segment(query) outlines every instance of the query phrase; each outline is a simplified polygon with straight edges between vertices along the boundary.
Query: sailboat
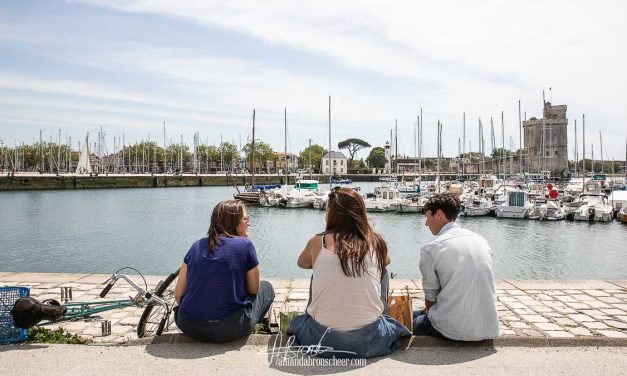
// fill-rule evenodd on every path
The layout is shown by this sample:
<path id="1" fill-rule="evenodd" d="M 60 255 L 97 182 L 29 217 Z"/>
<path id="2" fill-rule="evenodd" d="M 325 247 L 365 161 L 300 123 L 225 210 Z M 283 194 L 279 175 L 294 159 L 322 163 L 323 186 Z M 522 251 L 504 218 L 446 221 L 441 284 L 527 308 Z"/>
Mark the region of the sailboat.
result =
<path id="1" fill-rule="evenodd" d="M 89 133 L 87 133 L 86 138 L 80 153 L 79 159 L 76 170 L 76 174 L 85 174 L 92 173 L 91 161 L 90 160 L 89 137 Z"/>
<path id="2" fill-rule="evenodd" d="M 233 195 L 234 199 L 243 201 L 247 204 L 260 204 L 260 200 L 262 193 L 262 191 L 269 187 L 263 186 L 255 186 L 254 182 L 255 168 L 254 160 L 255 158 L 255 114 L 255 110 L 253 110 L 252 127 L 252 132 L 251 153 L 252 157 L 251 168 L 252 175 L 251 180 L 251 186 L 246 188 L 242 193 L 234 183 L 234 185 L 237 191 L 238 192 Z"/>

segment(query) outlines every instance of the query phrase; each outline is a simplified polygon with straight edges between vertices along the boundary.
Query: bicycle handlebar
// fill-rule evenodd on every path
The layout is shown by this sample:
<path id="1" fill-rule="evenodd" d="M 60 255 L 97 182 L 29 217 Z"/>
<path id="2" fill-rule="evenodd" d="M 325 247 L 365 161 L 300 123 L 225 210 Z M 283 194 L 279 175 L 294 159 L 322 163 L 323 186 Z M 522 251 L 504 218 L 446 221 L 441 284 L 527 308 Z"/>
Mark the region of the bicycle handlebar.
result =
<path id="1" fill-rule="evenodd" d="M 100 298 L 104 298 L 108 293 L 113 286 L 113 283 L 115 282 L 109 282 L 105 288 L 104 288 L 100 294 Z"/>

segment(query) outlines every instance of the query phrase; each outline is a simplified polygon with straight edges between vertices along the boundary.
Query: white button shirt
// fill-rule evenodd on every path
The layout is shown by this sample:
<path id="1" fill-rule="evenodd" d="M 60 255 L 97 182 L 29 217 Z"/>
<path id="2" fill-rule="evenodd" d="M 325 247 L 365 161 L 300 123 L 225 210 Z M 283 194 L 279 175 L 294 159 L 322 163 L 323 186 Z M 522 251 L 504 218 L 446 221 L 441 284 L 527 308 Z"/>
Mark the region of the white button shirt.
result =
<path id="1" fill-rule="evenodd" d="M 496 305 L 496 295 L 492 267 L 491 250 L 486 240 L 481 236 L 451 221 L 446 224 L 435 238 L 421 249 L 420 268 L 425 298 L 436 303 L 429 309 L 428 315 L 433 327 L 449 339 L 465 341 L 473 341 L 496 338 L 499 334 L 499 322 Z"/>

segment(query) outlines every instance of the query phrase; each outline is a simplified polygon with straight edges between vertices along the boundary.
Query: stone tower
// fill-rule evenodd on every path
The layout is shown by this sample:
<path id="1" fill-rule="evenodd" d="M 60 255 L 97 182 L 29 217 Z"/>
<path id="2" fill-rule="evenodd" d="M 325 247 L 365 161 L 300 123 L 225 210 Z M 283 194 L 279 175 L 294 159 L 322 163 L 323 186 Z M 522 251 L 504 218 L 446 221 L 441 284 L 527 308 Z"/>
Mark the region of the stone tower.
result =
<path id="1" fill-rule="evenodd" d="M 545 102 L 543 113 L 543 119 L 537 119 L 533 117 L 528 120 L 523 122 L 525 155 L 524 160 L 525 171 L 533 173 L 537 173 L 541 171 L 550 171 L 552 177 L 565 177 L 569 176 L 568 161 L 567 129 L 568 121 L 566 117 L 567 105 L 558 105 L 554 106 L 549 102 Z M 544 128 L 544 139 L 542 137 Z"/>

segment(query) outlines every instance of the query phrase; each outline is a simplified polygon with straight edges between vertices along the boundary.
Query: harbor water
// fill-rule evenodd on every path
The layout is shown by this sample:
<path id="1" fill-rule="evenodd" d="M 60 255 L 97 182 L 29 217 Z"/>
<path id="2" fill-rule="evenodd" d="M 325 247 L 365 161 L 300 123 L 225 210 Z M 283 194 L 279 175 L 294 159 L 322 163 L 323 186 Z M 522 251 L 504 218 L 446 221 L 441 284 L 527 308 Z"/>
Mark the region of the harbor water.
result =
<path id="1" fill-rule="evenodd" d="M 234 191 L 232 187 L 197 187 L 193 188 L 173 188 L 0 192 L 1 213 L 0 228 L 0 271 L 39 272 L 110 273 L 123 266 L 132 266 L 147 274 L 166 274 L 178 267 L 191 244 L 207 232 L 211 210 L 218 201 L 231 198 Z M 484 236 L 492 247 L 494 275 L 501 279 L 627 279 L 627 226 L 616 221 L 609 223 L 596 223 L 561 221 L 549 222 L 473 217 L 458 219 L 460 224 Z M 324 212 L 308 208 L 296 209 L 249 207 L 251 222 L 249 233 L 257 249 L 263 277 L 306 277 L 311 273 L 296 267 L 296 259 L 310 237 L 324 229 Z M 422 214 L 370 213 L 369 217 L 375 228 L 387 241 L 392 262 L 388 269 L 400 278 L 419 278 L 419 248 L 432 238 Z M 372 192 L 377 183 L 360 183 L 364 192 Z"/>

